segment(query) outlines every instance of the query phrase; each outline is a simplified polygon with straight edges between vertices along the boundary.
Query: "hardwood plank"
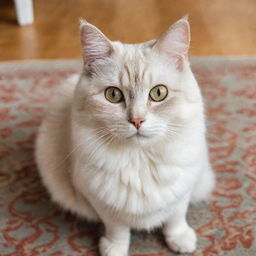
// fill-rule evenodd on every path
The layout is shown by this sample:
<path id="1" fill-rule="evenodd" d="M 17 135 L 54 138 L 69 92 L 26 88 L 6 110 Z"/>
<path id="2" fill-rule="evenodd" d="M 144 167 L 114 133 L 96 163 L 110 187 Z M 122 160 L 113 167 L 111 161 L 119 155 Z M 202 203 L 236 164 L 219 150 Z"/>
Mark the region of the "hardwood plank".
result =
<path id="1" fill-rule="evenodd" d="M 124 0 L 34 0 L 35 22 L 32 26 L 21 27 L 17 25 L 14 7 L 12 1 L 0 0 L 0 61 L 7 60 L 62 58 L 73 58 L 80 57 L 79 23 L 78 18 L 83 17 L 100 28 L 113 40 L 120 40 L 129 43 L 139 42 L 158 37 L 163 32 L 175 21 L 189 12 L 190 17 L 192 37 L 191 50 L 191 55 L 256 55 L 256 0 L 217 0 L 213 1 L 203 0 Z"/>

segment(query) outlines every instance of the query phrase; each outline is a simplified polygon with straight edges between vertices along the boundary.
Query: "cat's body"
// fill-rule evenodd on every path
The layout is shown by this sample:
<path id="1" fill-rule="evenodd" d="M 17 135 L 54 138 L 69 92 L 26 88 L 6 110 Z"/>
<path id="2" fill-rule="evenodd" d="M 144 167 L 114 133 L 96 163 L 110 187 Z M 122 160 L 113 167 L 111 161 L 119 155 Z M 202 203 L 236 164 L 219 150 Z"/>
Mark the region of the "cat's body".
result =
<path id="1" fill-rule="evenodd" d="M 63 85 L 53 99 L 46 117 L 40 129 L 36 149 L 37 161 L 42 178 L 53 199 L 63 207 L 91 220 L 100 220 L 106 225 L 106 233 L 99 244 L 102 256 L 127 256 L 129 241 L 129 229 L 150 229 L 163 225 L 167 243 L 174 251 L 189 252 L 195 250 L 196 238 L 194 231 L 187 225 L 185 217 L 188 204 L 191 200 L 197 201 L 207 199 L 214 185 L 214 177 L 208 159 L 202 98 L 197 84 L 186 59 L 177 58 L 173 55 L 170 62 L 153 48 L 164 50 L 164 39 L 139 45 L 124 45 L 118 42 L 110 42 L 92 25 L 85 23 L 82 29 L 82 42 L 85 53 L 85 69 L 80 78 L 73 77 Z M 158 84 L 168 87 L 168 94 L 162 102 L 149 101 L 149 92 L 153 86 Z M 121 88 L 123 100 L 114 104 L 106 100 L 106 90 L 110 88 Z M 101 42 L 97 46 L 92 46 L 94 41 Z M 170 33 L 178 28 L 176 23 Z M 181 20 L 182 24 L 187 26 L 187 21 Z M 113 100 L 117 96 L 112 92 Z M 92 49 L 87 47 L 97 47 Z"/>

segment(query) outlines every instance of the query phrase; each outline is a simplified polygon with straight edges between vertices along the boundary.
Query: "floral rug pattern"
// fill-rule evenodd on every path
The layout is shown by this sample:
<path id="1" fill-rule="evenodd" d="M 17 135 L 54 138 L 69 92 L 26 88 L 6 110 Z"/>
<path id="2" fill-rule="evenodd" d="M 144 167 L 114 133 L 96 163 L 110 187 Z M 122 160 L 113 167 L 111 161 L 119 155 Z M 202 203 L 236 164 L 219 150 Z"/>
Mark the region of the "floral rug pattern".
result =
<path id="1" fill-rule="evenodd" d="M 10 62 L 0 63 L 0 256 L 35 256 L 39 255 L 60 256 L 98 256 L 98 240 L 103 231 L 103 225 L 90 223 L 66 212 L 50 201 L 45 188 L 41 185 L 34 159 L 34 142 L 37 130 L 44 115 L 47 104 L 55 88 L 71 74 L 78 73 L 81 69 L 81 62 L 74 60 L 52 61 Z M 192 58 L 192 68 L 201 87 L 207 109 L 206 113 L 208 120 L 208 137 L 211 160 L 217 176 L 217 186 L 214 192 L 213 199 L 209 204 L 203 203 L 189 207 L 188 217 L 189 223 L 195 228 L 198 235 L 198 249 L 191 256 L 216 256 L 220 255 L 237 256 L 256 256 L 256 95 L 256 57 L 226 58 Z M 150 233 L 142 232 L 133 232 L 130 251 L 131 256 L 166 256 L 177 255 L 169 251 L 159 230 Z"/>

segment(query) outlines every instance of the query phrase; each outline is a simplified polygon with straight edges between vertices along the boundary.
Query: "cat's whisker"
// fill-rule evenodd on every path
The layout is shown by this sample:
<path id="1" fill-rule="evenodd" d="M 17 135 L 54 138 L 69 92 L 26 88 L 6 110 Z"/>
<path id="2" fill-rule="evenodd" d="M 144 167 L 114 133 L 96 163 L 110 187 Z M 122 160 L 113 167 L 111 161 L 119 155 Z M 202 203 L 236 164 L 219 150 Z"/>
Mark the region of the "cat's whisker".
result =
<path id="1" fill-rule="evenodd" d="M 177 126 L 179 125 L 175 126 L 177 125 L 171 125 L 169 123 L 167 127 L 170 129 L 171 129 L 175 130 L 180 131 L 184 128 L 186 127 L 184 126 Z"/>
<path id="2" fill-rule="evenodd" d="M 106 128 L 105 131 L 105 133 L 98 137 L 96 137 L 94 143 L 98 143 L 100 141 L 101 144 L 104 143 L 104 137 L 109 136 L 111 137 L 112 136 L 111 133 L 110 133 L 108 128 Z"/>
<path id="3" fill-rule="evenodd" d="M 168 123 L 168 126 L 175 127 L 182 127 L 180 128 L 185 127 L 187 127 L 183 124 L 177 123 Z"/>
<path id="4" fill-rule="evenodd" d="M 176 131 L 172 130 L 170 130 L 168 129 L 167 132 L 167 134 L 172 136 L 175 135 L 176 136 L 180 134 Z"/>
<path id="5" fill-rule="evenodd" d="M 93 137 L 94 136 L 90 137 L 90 138 L 83 141 L 74 147 L 64 158 L 56 167 L 54 167 L 52 171 L 56 170 L 58 168 L 63 164 L 64 164 L 65 161 L 74 153 L 85 143 L 86 143 L 92 139 Z M 97 132 L 96 135 L 100 134 L 100 133 L 104 131 L 101 130 Z"/>
<path id="6" fill-rule="evenodd" d="M 94 147 L 94 149 L 88 156 L 87 158 L 86 156 L 86 160 L 87 164 L 89 164 L 93 158 L 95 153 L 96 151 L 97 153 L 98 147 L 99 149 L 102 145 L 102 143 L 103 145 L 102 140 L 95 149 Z M 84 154 L 81 154 L 81 158 L 83 155 Z M 97 142 L 99 141 L 101 140 L 97 140 Z"/>
<path id="7" fill-rule="evenodd" d="M 129 130 L 124 127 L 119 127 L 121 128 L 117 127 L 118 128 L 114 127 L 116 128 L 110 128 L 110 131 L 113 132 L 119 132 L 117 133 L 123 132 L 127 132 L 125 131 Z"/>
<path id="8" fill-rule="evenodd" d="M 103 147 L 104 144 L 105 148 L 110 145 L 113 141 L 115 136 L 110 135 L 112 136 L 109 137 L 98 146 L 96 150 L 95 150 L 90 158 L 90 159 L 87 160 L 89 164 L 90 162 L 90 160 L 94 158 L 94 156 L 96 153 L 97 152 L 101 149 L 102 149 L 100 153 L 102 153 Z"/>
<path id="9" fill-rule="evenodd" d="M 105 145 L 106 147 L 110 145 L 113 141 L 115 137 L 116 136 L 111 135 L 113 136 L 110 136 L 110 140 L 108 141 L 106 141 Z"/>
<path id="10" fill-rule="evenodd" d="M 181 131 L 180 127 L 176 127 L 168 125 L 167 128 L 168 129 L 176 131 Z"/>
<path id="11" fill-rule="evenodd" d="M 101 141 L 99 140 L 103 138 L 101 138 L 97 141 L 100 141 L 100 142 L 96 148 L 91 152 L 87 159 L 87 162 L 90 163 L 90 162 L 94 157 L 95 153 L 105 144 L 106 146 L 106 143 L 109 139 L 110 138 L 114 137 L 110 135 L 110 137 L 109 134 L 104 135 L 106 136 L 107 135 L 109 136 L 108 138 L 104 140 L 105 139 L 101 140 Z"/>
<path id="12" fill-rule="evenodd" d="M 167 126 L 167 130 L 168 129 L 176 131 L 180 131 L 180 127 Z"/>

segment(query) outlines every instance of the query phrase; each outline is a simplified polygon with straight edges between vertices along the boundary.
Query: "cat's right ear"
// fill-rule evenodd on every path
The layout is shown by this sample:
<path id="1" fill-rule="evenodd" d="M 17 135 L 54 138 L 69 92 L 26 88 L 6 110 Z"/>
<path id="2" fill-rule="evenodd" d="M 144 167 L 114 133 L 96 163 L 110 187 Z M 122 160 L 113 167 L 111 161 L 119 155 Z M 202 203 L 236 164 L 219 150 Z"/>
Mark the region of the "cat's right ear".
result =
<path id="1" fill-rule="evenodd" d="M 153 49 L 166 56 L 175 60 L 177 69 L 182 71 L 184 60 L 188 58 L 188 53 L 190 41 L 190 28 L 187 15 L 181 19 L 179 20 L 170 27 L 160 39 L 158 39 L 156 43 L 153 47 Z"/>
<path id="2" fill-rule="evenodd" d="M 86 67 L 90 67 L 91 65 L 92 64 L 98 61 L 110 56 L 113 52 L 113 48 L 111 42 L 101 31 L 91 24 L 81 19 L 80 24 L 80 29 L 81 43 L 82 45 L 84 62 Z"/>

